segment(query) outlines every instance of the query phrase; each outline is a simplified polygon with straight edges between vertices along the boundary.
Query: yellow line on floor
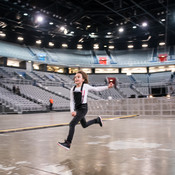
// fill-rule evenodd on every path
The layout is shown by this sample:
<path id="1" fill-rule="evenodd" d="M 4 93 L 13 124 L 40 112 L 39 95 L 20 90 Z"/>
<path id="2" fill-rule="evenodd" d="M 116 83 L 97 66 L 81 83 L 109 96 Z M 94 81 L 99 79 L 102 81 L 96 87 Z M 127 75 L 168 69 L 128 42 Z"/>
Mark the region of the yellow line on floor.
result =
<path id="1" fill-rule="evenodd" d="M 70 124 L 68 123 L 63 123 L 59 124 L 48 125 L 38 126 L 30 127 L 18 128 L 12 129 L 0 130 L 0 134 L 14 132 L 16 132 L 30 130 L 40 129 L 54 127 L 66 126 Z M 137 115 L 130 115 L 128 116 L 113 117 L 111 118 L 103 118 L 102 120 L 106 121 L 107 120 L 118 119 L 116 118 L 120 119 L 129 118 L 139 116 Z"/>

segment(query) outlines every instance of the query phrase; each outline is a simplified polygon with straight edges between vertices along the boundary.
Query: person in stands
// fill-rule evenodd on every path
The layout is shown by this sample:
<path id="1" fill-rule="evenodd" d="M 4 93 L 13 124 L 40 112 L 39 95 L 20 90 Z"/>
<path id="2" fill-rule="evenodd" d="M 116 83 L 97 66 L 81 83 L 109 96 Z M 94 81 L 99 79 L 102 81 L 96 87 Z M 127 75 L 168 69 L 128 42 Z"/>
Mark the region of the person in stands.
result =
<path id="1" fill-rule="evenodd" d="M 53 108 L 53 98 L 50 98 L 49 101 L 50 105 L 49 103 L 49 106 L 51 112 Z"/>

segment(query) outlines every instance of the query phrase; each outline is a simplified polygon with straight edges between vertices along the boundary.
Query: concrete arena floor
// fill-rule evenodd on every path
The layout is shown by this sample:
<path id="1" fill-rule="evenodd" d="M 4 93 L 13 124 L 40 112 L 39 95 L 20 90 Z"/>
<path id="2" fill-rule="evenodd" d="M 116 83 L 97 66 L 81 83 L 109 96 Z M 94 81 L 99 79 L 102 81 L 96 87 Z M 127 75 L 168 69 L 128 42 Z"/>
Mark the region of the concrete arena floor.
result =
<path id="1" fill-rule="evenodd" d="M 57 146 L 57 141 L 62 141 L 66 138 L 68 131 L 68 126 L 50 128 L 10 133 L 0 134 L 0 175 L 174 175 L 175 173 L 175 119 L 171 118 L 156 119 L 154 116 L 142 119 L 142 116 L 134 118 L 109 120 L 104 122 L 104 127 L 102 128 L 98 125 L 94 125 L 84 129 L 79 124 L 76 128 L 74 139 L 70 151 L 69 151 Z M 52 112 L 54 113 L 15 115 L 4 115 L 0 116 L 0 130 L 19 127 L 34 126 L 69 122 L 71 118 L 70 114 L 67 112 Z M 87 115 L 87 120 L 93 118 Z"/>

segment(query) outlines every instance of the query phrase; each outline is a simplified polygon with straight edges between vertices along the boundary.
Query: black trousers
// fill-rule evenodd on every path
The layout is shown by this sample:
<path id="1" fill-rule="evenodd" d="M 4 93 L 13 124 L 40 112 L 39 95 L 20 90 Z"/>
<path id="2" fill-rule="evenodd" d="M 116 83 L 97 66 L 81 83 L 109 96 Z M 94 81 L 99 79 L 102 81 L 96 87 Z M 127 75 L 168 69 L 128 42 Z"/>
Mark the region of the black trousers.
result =
<path id="1" fill-rule="evenodd" d="M 50 110 L 52 110 L 52 108 L 53 104 L 51 102 L 49 106 Z"/>
<path id="2" fill-rule="evenodd" d="M 78 123 L 79 121 L 84 129 L 85 128 L 95 123 L 97 123 L 97 119 L 89 120 L 91 121 L 86 122 L 85 115 L 86 115 L 88 110 L 87 105 L 88 104 L 83 104 L 81 108 L 76 110 L 76 115 L 71 121 L 69 125 L 69 133 L 67 139 L 68 142 L 71 143 L 74 135 L 75 129 L 75 127 Z"/>

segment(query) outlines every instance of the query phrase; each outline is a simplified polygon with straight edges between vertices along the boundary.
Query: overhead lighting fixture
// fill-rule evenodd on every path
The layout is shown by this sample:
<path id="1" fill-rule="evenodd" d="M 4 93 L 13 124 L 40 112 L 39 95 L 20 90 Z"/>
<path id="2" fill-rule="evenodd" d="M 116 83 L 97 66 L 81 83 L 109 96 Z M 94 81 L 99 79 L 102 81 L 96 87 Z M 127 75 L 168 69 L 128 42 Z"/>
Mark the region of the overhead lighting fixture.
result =
<path id="1" fill-rule="evenodd" d="M 87 25 L 87 28 L 90 28 L 91 26 L 92 25 Z"/>
<path id="2" fill-rule="evenodd" d="M 67 29 L 64 29 L 64 33 L 65 35 L 69 32 L 68 31 Z"/>
<path id="3" fill-rule="evenodd" d="M 159 46 L 164 46 L 165 44 L 165 42 L 161 42 L 160 41 Z"/>
<path id="4" fill-rule="evenodd" d="M 125 30 L 121 27 L 121 29 L 120 27 L 118 31 L 121 33 Z"/>
<path id="5" fill-rule="evenodd" d="M 23 37 L 19 37 L 17 38 L 19 41 L 23 41 L 25 39 Z"/>
<path id="6" fill-rule="evenodd" d="M 54 43 L 53 42 L 49 42 L 49 46 L 53 47 L 54 45 Z"/>
<path id="7" fill-rule="evenodd" d="M 113 33 L 109 32 L 108 31 L 107 35 L 111 35 Z"/>
<path id="8" fill-rule="evenodd" d="M 108 45 L 104 45 L 104 48 L 108 47 L 106 46 Z"/>
<path id="9" fill-rule="evenodd" d="M 36 43 L 37 44 L 41 44 L 42 43 L 41 40 L 37 40 Z"/>
<path id="10" fill-rule="evenodd" d="M 138 27 L 136 26 L 131 27 L 134 29 L 135 29 Z"/>
<path id="11" fill-rule="evenodd" d="M 61 31 L 64 31 L 65 29 L 64 25 L 63 27 L 62 25 L 60 28 Z"/>
<path id="12" fill-rule="evenodd" d="M 95 49 L 99 49 L 99 44 L 94 44 L 93 48 Z"/>
<path id="13" fill-rule="evenodd" d="M 142 44 L 143 49 L 144 48 L 148 47 L 148 44 Z"/>
<path id="14" fill-rule="evenodd" d="M 133 48 L 135 46 L 131 45 L 128 45 L 128 48 Z"/>
<path id="15" fill-rule="evenodd" d="M 0 37 L 6 37 L 6 34 L 2 32 L 0 32 Z"/>
<path id="16" fill-rule="evenodd" d="M 49 22 L 49 25 L 53 25 L 54 23 L 53 22 Z"/>
<path id="17" fill-rule="evenodd" d="M 63 42 L 62 47 L 67 48 L 68 46 L 68 45 L 64 43 Z"/>
<path id="18" fill-rule="evenodd" d="M 39 15 L 36 17 L 36 22 L 41 23 L 42 23 L 44 19 L 43 16 Z"/>
<path id="19" fill-rule="evenodd" d="M 82 49 L 84 47 L 80 44 L 77 44 L 77 49 Z"/>
<path id="20" fill-rule="evenodd" d="M 98 38 L 98 35 L 94 34 L 96 33 L 92 33 L 88 35 L 92 38 Z"/>
<path id="21" fill-rule="evenodd" d="M 142 27 L 147 27 L 148 24 L 145 22 L 143 22 L 142 25 Z"/>
<path id="22" fill-rule="evenodd" d="M 27 16 L 28 16 L 28 13 L 25 13 L 22 15 Z"/>
<path id="23" fill-rule="evenodd" d="M 111 45 L 107 48 L 112 49 L 114 49 L 114 47 L 115 46 Z"/>
<path id="24" fill-rule="evenodd" d="M 163 18 L 163 19 L 160 20 L 163 22 L 167 21 Z"/>

